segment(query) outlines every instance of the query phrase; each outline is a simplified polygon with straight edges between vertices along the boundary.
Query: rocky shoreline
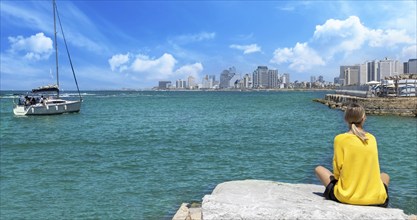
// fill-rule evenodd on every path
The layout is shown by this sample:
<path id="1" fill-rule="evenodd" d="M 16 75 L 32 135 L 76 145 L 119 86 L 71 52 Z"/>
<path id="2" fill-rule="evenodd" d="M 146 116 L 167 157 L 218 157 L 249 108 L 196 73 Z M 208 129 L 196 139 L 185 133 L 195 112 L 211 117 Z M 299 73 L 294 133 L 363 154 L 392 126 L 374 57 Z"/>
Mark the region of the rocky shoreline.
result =
<path id="1" fill-rule="evenodd" d="M 313 101 L 321 103 L 326 105 L 330 108 L 335 109 L 339 109 L 344 110 L 349 103 L 357 103 L 363 105 L 367 114 L 374 115 L 392 115 L 417 117 L 417 97 L 373 97 L 369 98 L 353 96 L 341 94 L 327 94 L 324 99 L 314 99 Z"/>

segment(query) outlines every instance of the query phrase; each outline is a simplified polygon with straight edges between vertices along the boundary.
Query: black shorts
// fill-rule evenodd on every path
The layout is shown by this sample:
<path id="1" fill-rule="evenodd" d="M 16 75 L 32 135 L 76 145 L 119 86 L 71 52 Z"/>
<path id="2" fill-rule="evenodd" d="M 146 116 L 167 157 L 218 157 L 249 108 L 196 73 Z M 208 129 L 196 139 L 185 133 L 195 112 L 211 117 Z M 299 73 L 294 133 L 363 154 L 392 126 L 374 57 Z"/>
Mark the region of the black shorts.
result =
<path id="1" fill-rule="evenodd" d="M 332 200 L 337 202 L 341 202 L 335 197 L 334 192 L 334 187 L 338 181 L 339 180 L 333 179 L 326 187 L 325 191 L 324 192 L 324 197 L 328 200 Z"/>
<path id="2" fill-rule="evenodd" d="M 323 195 L 326 199 L 335 201 L 340 203 L 340 201 L 335 197 L 334 192 L 334 187 L 336 184 L 338 180 L 334 179 L 326 186 L 326 187 L 325 191 Z M 384 184 L 385 189 L 387 194 L 387 198 L 383 204 L 373 205 L 371 206 L 387 207 L 388 207 L 389 201 L 388 187 Z"/>

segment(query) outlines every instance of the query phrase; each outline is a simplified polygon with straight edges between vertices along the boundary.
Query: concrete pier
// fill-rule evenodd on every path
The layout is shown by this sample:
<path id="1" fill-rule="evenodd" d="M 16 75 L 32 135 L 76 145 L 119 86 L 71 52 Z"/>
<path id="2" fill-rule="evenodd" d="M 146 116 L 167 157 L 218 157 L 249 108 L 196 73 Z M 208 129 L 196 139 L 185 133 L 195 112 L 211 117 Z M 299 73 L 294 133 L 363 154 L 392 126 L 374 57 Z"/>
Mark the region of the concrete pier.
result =
<path id="1" fill-rule="evenodd" d="M 408 116 L 417 117 L 417 97 L 375 97 L 369 98 L 361 97 L 339 94 L 327 94 L 324 99 L 316 99 L 312 101 L 319 102 L 328 106 L 333 109 L 339 109 L 344 110 L 349 103 L 356 103 L 360 104 L 364 107 L 367 114 L 374 115 L 391 115 Z"/>

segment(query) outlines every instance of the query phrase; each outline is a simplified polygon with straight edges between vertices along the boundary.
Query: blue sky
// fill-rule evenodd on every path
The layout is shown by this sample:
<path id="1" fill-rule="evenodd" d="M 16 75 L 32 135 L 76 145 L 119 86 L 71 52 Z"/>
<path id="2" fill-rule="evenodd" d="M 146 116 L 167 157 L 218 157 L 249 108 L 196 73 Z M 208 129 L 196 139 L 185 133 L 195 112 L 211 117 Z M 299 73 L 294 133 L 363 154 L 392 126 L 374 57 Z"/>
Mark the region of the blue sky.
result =
<path id="1" fill-rule="evenodd" d="M 92 1 L 57 1 L 58 8 L 79 84 L 81 89 L 119 89 L 124 88 L 141 89 L 155 87 L 159 80 L 168 80 L 185 79 L 190 75 L 195 76 L 199 83 L 204 75 L 218 75 L 233 65 L 240 74 L 252 73 L 259 65 L 265 65 L 281 73 L 289 73 L 292 81 L 308 81 L 311 76 L 323 75 L 326 81 L 332 81 L 339 73 L 339 66 L 357 64 L 369 60 L 389 58 L 404 61 L 417 57 L 416 38 L 416 1 L 131 1 Z M 52 4 L 48 1 L 14 1 L 2 0 L 0 4 L 1 16 L 1 90 L 31 89 L 46 84 L 54 84 L 54 60 Z M 61 35 L 59 35 L 58 47 L 59 51 L 61 88 L 69 90 L 75 88 Z"/>

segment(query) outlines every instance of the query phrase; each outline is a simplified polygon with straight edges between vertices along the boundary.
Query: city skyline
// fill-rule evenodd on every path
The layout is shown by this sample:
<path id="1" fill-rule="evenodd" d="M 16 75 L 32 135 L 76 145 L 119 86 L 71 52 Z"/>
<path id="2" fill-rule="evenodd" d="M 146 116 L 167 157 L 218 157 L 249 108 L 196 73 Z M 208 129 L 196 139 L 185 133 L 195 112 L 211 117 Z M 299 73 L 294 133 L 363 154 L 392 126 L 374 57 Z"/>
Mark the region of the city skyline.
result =
<path id="1" fill-rule="evenodd" d="M 338 83 L 343 86 L 344 85 L 363 85 L 368 83 L 377 81 L 378 82 L 387 78 L 397 76 L 404 74 L 417 74 L 417 58 L 410 59 L 406 62 L 402 62 L 398 60 L 395 60 L 387 58 L 380 60 L 365 61 L 359 64 L 351 65 L 340 65 L 340 74 L 338 78 Z"/>
<path id="2" fill-rule="evenodd" d="M 188 84 L 186 79 L 177 79 L 175 86 L 169 81 L 161 81 L 153 88 L 166 89 L 234 89 L 274 89 L 287 88 L 291 83 L 289 73 L 281 73 L 276 69 L 269 69 L 268 66 L 259 66 L 251 73 L 238 73 L 233 65 L 232 67 L 223 70 L 219 75 L 219 81 L 215 80 L 216 75 L 207 75 L 202 79 L 201 84 L 196 84 L 196 78 L 192 76 L 188 77 Z M 381 81 L 388 77 L 399 76 L 403 74 L 417 74 L 417 58 L 409 59 L 406 63 L 386 57 L 380 61 L 376 59 L 372 60 L 362 61 L 362 63 L 353 65 L 340 65 L 340 74 L 332 79 L 325 79 L 323 75 L 311 75 L 309 81 L 301 81 L 295 80 L 294 83 L 297 82 L 306 84 L 311 83 L 318 83 L 319 86 L 325 86 L 364 85 L 370 82 Z M 205 82 L 211 77 L 212 82 Z M 165 83 L 161 87 L 161 82 Z M 193 79 L 191 84 L 190 77 Z M 181 86 L 177 86 L 180 82 Z"/>
<path id="3" fill-rule="evenodd" d="M 311 76 L 309 81 L 298 81 L 290 82 L 290 73 L 279 73 L 277 69 L 271 69 L 266 66 L 259 66 L 251 73 L 240 73 L 236 72 L 236 68 L 233 66 L 225 69 L 218 75 L 206 75 L 201 79 L 201 83 L 198 83 L 195 77 L 189 75 L 187 79 L 177 79 L 173 81 L 166 80 L 158 81 L 157 85 L 151 89 L 164 90 L 169 89 L 178 90 L 226 90 L 235 89 L 252 90 L 250 89 L 260 90 L 298 88 L 305 87 L 314 83 L 318 83 L 314 86 L 321 87 L 326 87 L 336 85 L 331 81 L 335 79 L 325 81 L 323 75 Z M 316 79 L 316 76 L 318 80 L 311 80 Z"/>
<path id="4" fill-rule="evenodd" d="M 191 2 L 107 1 L 57 1 L 59 11 L 78 79 L 81 89 L 113 89 L 128 88 L 137 89 L 154 87 L 158 81 L 184 79 L 191 75 L 199 81 L 207 75 L 219 75 L 223 70 L 235 65 L 237 72 L 243 75 L 251 72 L 258 66 L 266 66 L 291 75 L 292 81 L 308 81 L 312 75 L 322 75 L 328 82 L 338 76 L 340 66 L 361 63 L 365 60 L 382 59 L 386 57 L 404 62 L 411 58 L 415 58 L 417 53 L 416 40 L 416 1 L 347 1 L 329 2 L 297 1 L 238 2 L 215 1 Z M 0 1 L 1 19 L 1 89 L 29 89 L 54 82 L 53 44 L 52 7 L 49 1 L 7 1 Z M 73 83 L 61 44 L 58 48 L 61 52 L 60 56 L 62 81 L 61 86 L 65 89 L 73 89 Z"/>

